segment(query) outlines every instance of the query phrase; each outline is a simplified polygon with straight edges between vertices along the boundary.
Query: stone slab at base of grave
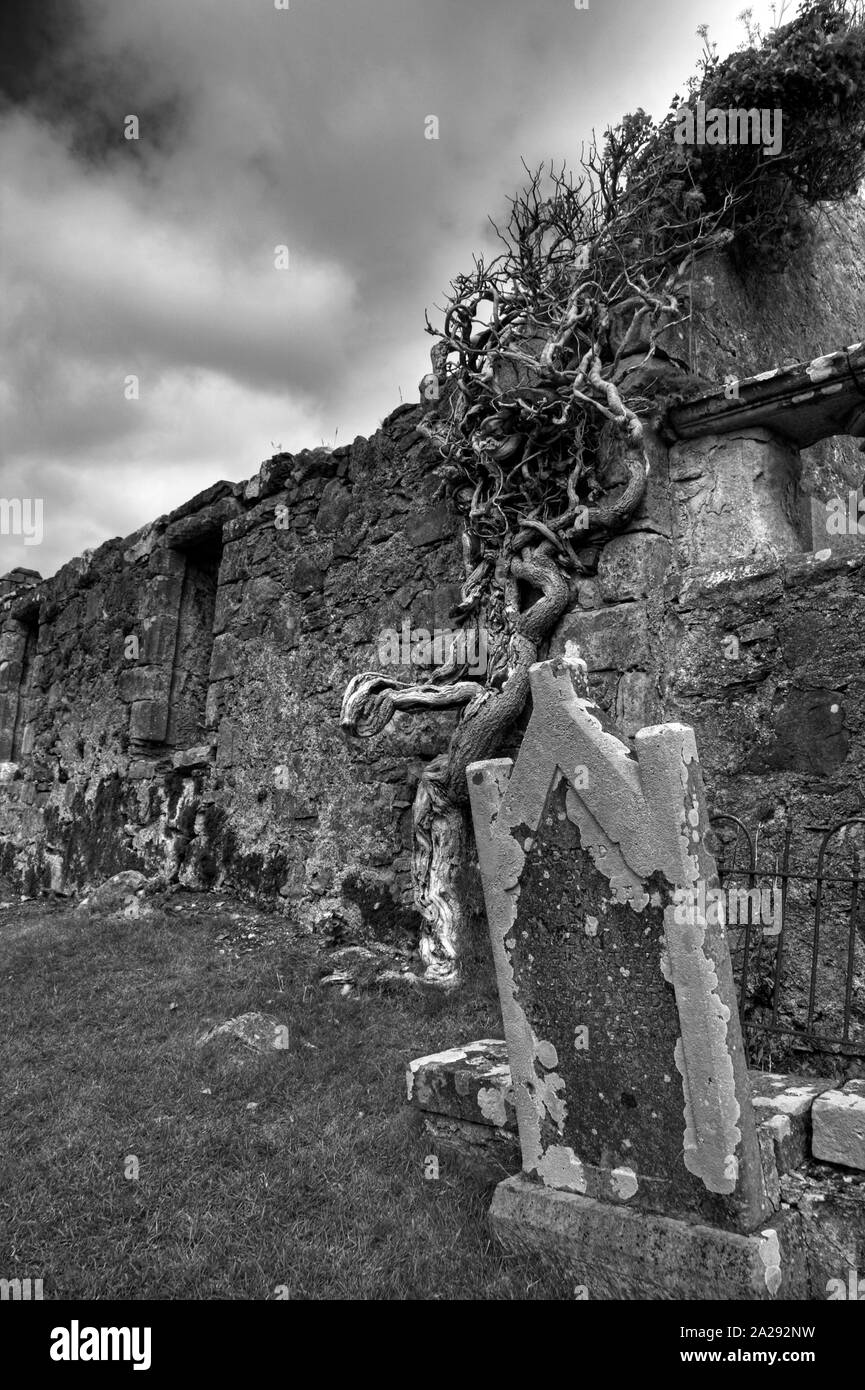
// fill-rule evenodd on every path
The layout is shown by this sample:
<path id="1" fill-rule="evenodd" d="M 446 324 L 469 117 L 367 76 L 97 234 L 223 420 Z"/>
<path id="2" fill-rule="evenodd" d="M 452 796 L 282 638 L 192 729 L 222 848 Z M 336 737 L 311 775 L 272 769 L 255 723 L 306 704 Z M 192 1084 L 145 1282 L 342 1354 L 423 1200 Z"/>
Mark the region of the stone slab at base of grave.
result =
<path id="1" fill-rule="evenodd" d="M 556 1265 L 581 1297 L 591 1300 L 801 1300 L 809 1298 L 809 1283 L 797 1213 L 775 1212 L 764 1228 L 750 1235 L 664 1216 L 547 1188 L 519 1174 L 497 1184 L 490 1212 L 491 1227 L 507 1247 L 535 1249 Z"/>
<path id="2" fill-rule="evenodd" d="M 513 1234 L 516 1190 L 534 1212 L 568 1194 L 620 1212 L 651 1215 L 675 1219 L 670 1242 L 694 1224 L 755 1237 L 775 1224 L 763 1175 L 724 924 L 695 906 L 691 888 L 717 886 L 716 866 L 704 844 L 708 823 L 693 731 L 675 723 L 638 731 L 635 754 L 613 733 L 587 693 L 583 663 L 560 657 L 531 668 L 533 713 L 517 759 L 471 764 L 467 777 L 511 1070 L 524 1173 L 508 1190 Z M 527 1215 L 526 1232 L 545 1229 L 545 1223 Z M 587 1222 L 571 1227 L 578 1242 Z M 750 1273 L 738 1296 L 749 1297 Z"/>

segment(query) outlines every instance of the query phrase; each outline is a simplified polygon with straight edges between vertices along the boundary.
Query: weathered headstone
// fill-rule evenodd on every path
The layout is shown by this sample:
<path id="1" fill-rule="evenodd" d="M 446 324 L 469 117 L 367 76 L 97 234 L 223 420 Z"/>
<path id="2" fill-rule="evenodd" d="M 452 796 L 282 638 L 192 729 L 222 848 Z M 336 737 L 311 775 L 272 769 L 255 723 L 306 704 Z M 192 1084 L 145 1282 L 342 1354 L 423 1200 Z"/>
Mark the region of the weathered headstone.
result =
<path id="1" fill-rule="evenodd" d="M 781 1283 L 776 1231 L 764 1229 L 772 1207 L 766 1194 L 723 921 L 693 905 L 688 889 L 717 886 L 716 867 L 705 845 L 707 816 L 693 730 L 675 723 L 641 730 L 635 737 L 636 756 L 607 727 L 600 710 L 588 699 L 582 665 L 563 657 L 532 669 L 533 714 L 517 759 L 472 764 L 467 775 L 512 1076 L 524 1174 L 499 1185 L 492 1216 L 537 1226 L 539 1201 L 560 1243 L 567 1221 L 577 1224 L 586 1250 L 586 1220 L 604 1241 L 596 1216 L 613 1207 L 668 1219 L 652 1226 L 654 1244 L 671 1240 L 670 1228 L 700 1223 L 730 1236 L 737 1253 L 719 1251 L 720 1288 L 738 1260 L 760 1287 L 742 1296 L 771 1296 Z M 751 1244 L 732 1232 L 758 1232 Z"/>

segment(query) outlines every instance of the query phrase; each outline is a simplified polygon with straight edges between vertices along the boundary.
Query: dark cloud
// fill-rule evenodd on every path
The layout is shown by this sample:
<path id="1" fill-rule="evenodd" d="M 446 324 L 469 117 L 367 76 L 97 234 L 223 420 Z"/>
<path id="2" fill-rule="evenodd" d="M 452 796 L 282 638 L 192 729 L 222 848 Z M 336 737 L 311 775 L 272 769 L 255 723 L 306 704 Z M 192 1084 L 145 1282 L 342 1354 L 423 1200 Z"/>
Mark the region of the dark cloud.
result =
<path id="1" fill-rule="evenodd" d="M 90 163 L 104 163 L 119 155 L 144 162 L 156 151 L 164 153 L 176 147 L 182 137 L 183 88 L 150 64 L 147 57 L 128 44 L 107 42 L 104 27 L 105 10 L 100 0 L 5 0 L 2 24 L 3 45 L 0 60 L 0 104 L 25 109 L 41 122 L 51 125 L 76 157 Z M 131 109 L 147 122 L 148 138 L 146 145 L 125 143 L 121 138 L 124 115 Z"/>
<path id="2" fill-rule="evenodd" d="M 81 5 L 75 0 L 44 0 L 37 4 L 30 0 L 7 0 L 0 12 L 0 99 L 17 105 L 30 101 L 46 109 L 71 29 L 81 27 Z"/>

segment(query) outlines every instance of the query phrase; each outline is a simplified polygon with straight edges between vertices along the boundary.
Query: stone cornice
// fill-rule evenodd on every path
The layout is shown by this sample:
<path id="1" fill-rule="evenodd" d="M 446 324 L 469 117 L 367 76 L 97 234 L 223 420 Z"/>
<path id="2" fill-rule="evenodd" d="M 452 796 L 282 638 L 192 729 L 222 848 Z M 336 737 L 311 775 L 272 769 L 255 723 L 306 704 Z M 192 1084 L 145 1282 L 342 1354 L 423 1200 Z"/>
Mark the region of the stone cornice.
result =
<path id="1" fill-rule="evenodd" d="M 763 426 L 800 449 L 832 435 L 848 435 L 865 440 L 865 343 L 860 342 L 809 361 L 779 368 L 739 380 L 735 396 L 727 386 L 670 409 L 666 422 L 673 437 L 679 441 Z"/>

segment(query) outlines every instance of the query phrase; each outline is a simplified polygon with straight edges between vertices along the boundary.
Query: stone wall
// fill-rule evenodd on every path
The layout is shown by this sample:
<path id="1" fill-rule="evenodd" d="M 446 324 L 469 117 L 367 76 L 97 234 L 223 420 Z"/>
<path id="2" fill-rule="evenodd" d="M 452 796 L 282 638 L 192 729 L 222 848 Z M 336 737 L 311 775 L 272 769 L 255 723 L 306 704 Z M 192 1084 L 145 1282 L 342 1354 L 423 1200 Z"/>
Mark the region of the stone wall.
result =
<path id="1" fill-rule="evenodd" d="M 719 383 L 728 374 L 742 378 L 791 361 L 807 360 L 862 339 L 865 328 L 865 189 L 843 205 L 813 212 L 806 218 L 807 235 L 794 252 L 780 252 L 777 269 L 767 272 L 765 265 L 734 265 L 726 256 L 711 257 L 700 266 L 694 284 L 695 325 L 688 338 L 689 359 L 695 372 Z M 802 470 L 805 491 L 820 498 L 830 497 L 843 485 L 856 485 L 862 478 L 865 465 L 853 442 L 837 437 L 820 442 L 803 453 Z"/>
<path id="2" fill-rule="evenodd" d="M 416 430 L 421 406 L 401 406 L 372 437 L 342 448 L 274 456 L 246 485 L 221 482 L 129 538 L 115 539 L 65 566 L 50 581 L 20 570 L 0 582 L 0 869 L 26 889 L 77 890 L 125 867 L 280 901 L 311 929 L 366 929 L 380 936 L 417 931 L 408 880 L 412 803 L 421 765 L 446 746 L 455 715 L 398 716 L 382 735 L 349 747 L 337 726 L 341 697 L 350 676 L 381 666 L 377 641 L 383 630 L 446 628 L 463 573 L 457 519 L 435 496 L 434 458 Z M 828 560 L 813 558 L 801 499 L 803 464 L 794 448 L 763 428 L 671 444 L 649 429 L 652 470 L 646 499 L 629 528 L 598 554 L 597 572 L 574 583 L 573 602 L 550 647 L 553 654 L 575 642 L 587 662 L 593 695 L 627 738 L 643 725 L 678 717 L 695 726 L 711 806 L 762 816 L 783 803 L 812 818 L 851 814 L 862 804 L 865 706 L 857 643 L 862 627 L 862 541 Z M 698 285 L 697 358 L 709 381 L 852 343 L 865 323 L 865 285 L 850 242 L 865 233 L 862 204 L 819 223 L 814 244 L 759 285 L 720 259 L 706 266 Z M 735 663 L 724 656 L 730 632 L 740 641 Z M 856 452 L 855 441 L 843 440 L 844 469 Z"/>
<path id="3" fill-rule="evenodd" d="M 806 552 L 785 509 L 786 484 L 782 476 L 776 493 L 763 489 L 774 462 L 786 451 L 763 430 L 749 438 L 719 436 L 670 450 L 666 477 L 674 515 L 680 477 L 687 468 L 693 481 L 708 456 L 721 476 L 714 500 L 739 492 L 736 526 L 725 524 L 725 512 L 715 513 L 716 532 L 703 528 L 700 487 L 692 487 L 682 526 L 667 532 L 657 511 L 657 530 L 634 530 L 613 539 L 602 552 L 596 577 L 580 585 L 578 603 L 563 619 L 552 642 L 553 655 L 575 647 L 588 664 L 592 695 L 628 737 L 647 724 L 676 719 L 695 727 L 710 799 L 716 810 L 734 811 L 753 824 L 781 806 L 822 823 L 859 813 L 865 802 L 865 678 L 858 655 L 865 618 L 865 542 L 851 536 L 838 552 Z M 735 471 L 745 451 L 753 458 L 754 492 L 735 486 Z M 718 554 L 717 529 L 728 537 L 727 555 Z M 660 465 L 656 467 L 655 496 L 662 496 Z"/>
<path id="4" fill-rule="evenodd" d="M 0 804 L 0 866 L 25 888 L 77 889 L 127 866 L 164 874 L 182 883 L 230 885 L 259 898 L 285 899 L 308 925 L 370 923 L 379 935 L 416 925 L 407 912 L 410 812 L 420 766 L 446 745 L 450 720 L 396 719 L 386 738 L 348 747 L 337 726 L 342 693 L 351 675 L 378 665 L 378 634 L 409 619 L 415 627 L 445 627 L 463 574 L 455 520 L 433 495 L 430 452 L 415 430 L 419 408 L 401 406 L 370 440 L 359 438 L 349 447 L 274 457 L 246 485 L 221 482 L 131 537 L 109 541 L 40 584 L 37 576 L 18 571 L 2 582 L 0 650 L 3 780 Z"/>

